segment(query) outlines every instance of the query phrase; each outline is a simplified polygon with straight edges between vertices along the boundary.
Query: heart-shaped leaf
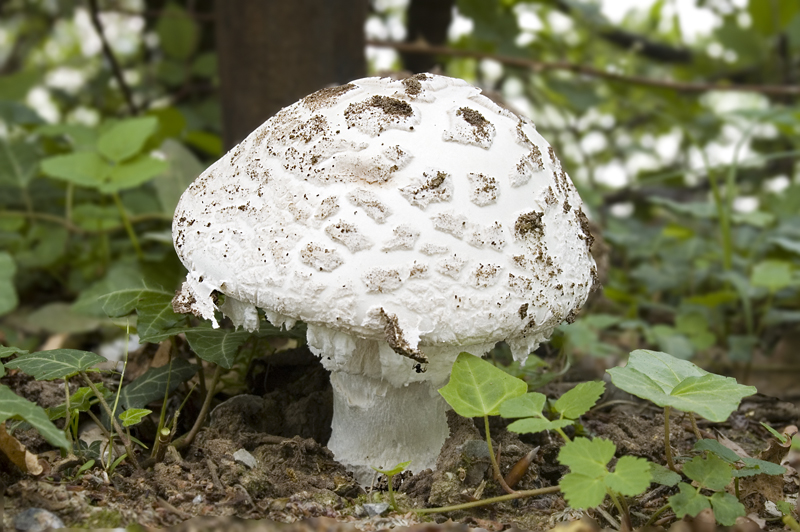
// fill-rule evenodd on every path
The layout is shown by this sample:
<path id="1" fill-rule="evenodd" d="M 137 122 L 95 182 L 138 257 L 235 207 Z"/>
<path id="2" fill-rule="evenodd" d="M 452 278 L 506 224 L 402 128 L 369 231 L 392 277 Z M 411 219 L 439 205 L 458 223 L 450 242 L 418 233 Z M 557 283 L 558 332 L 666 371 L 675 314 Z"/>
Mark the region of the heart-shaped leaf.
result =
<path id="1" fill-rule="evenodd" d="M 131 157 L 140 151 L 149 137 L 153 134 L 158 126 L 158 121 L 156 117 L 149 116 L 138 118 L 127 119 L 117 123 L 101 135 L 97 142 L 97 149 L 103 156 L 114 162 L 118 163 Z"/>
<path id="2" fill-rule="evenodd" d="M 21 419 L 27 422 L 37 430 L 45 439 L 50 444 L 69 451 L 70 445 L 65 436 L 63 431 L 59 429 L 50 421 L 46 412 L 43 408 L 32 402 L 15 394 L 10 388 L 4 385 L 0 385 L 0 424 L 8 419 Z"/>
<path id="3" fill-rule="evenodd" d="M 27 354 L 5 363 L 5 367 L 11 369 L 17 369 L 32 376 L 37 380 L 52 380 L 67 377 L 86 370 L 99 363 L 107 361 L 104 357 L 91 352 L 71 349 L 55 349 L 57 350 L 41 351 Z"/>
<path id="4" fill-rule="evenodd" d="M 756 387 L 739 385 L 735 379 L 708 373 L 690 362 L 673 357 L 665 353 L 646 350 L 637 350 L 632 352 L 626 367 L 607 369 L 613 382 L 618 388 L 663 407 L 669 406 L 683 411 L 694 412 L 712 421 L 719 422 L 725 421 L 738 406 L 742 398 L 756 393 Z"/>
<path id="5" fill-rule="evenodd" d="M 464 417 L 481 417 L 489 415 L 499 415 L 499 406 L 507 399 L 525 394 L 527 390 L 527 384 L 523 381 L 510 375 L 486 361 L 463 351 L 457 358 L 452 369 L 450 379 L 447 385 L 439 389 L 440 393 L 451 407 L 460 415 Z"/>
<path id="6" fill-rule="evenodd" d="M 199 327 L 185 333 L 187 339 L 191 348 L 201 359 L 218 364 L 226 369 L 232 368 L 239 348 L 251 335 L 249 331 L 242 330 L 199 328 Z"/>
<path id="7" fill-rule="evenodd" d="M 605 390 L 605 384 L 601 381 L 594 381 L 581 383 L 565 393 L 555 402 L 554 406 L 555 410 L 565 418 L 573 420 L 581 416 L 594 406 Z"/>

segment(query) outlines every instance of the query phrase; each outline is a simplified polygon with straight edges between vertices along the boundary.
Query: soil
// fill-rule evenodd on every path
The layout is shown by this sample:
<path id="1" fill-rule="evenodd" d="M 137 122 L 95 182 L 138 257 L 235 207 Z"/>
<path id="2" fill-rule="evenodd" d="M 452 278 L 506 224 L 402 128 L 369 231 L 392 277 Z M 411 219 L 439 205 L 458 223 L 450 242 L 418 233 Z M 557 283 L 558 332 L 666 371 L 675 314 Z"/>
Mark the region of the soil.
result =
<path id="1" fill-rule="evenodd" d="M 464 419 L 451 412 L 448 418 L 451 433 L 440 454 L 436 471 L 399 474 L 392 479 L 401 512 L 385 511 L 374 516 L 375 504 L 388 500 L 386 478 L 377 475 L 372 487 L 361 488 L 324 445 L 330 435 L 332 395 L 327 373 L 307 351 L 297 351 L 251 365 L 244 393 L 220 400 L 192 445 L 181 454 L 171 448 L 162 461 L 141 472 L 122 462 L 111 475 L 98 466 L 78 473 L 80 461 L 64 459 L 33 430 L 16 431 L 15 436 L 47 466 L 39 477 L 24 474 L 0 454 L 0 481 L 6 486 L 3 525 L 14 531 L 33 510 L 36 520 L 57 516 L 66 526 L 99 529 L 137 524 L 148 529 L 193 530 L 367 531 L 401 527 L 419 531 L 480 529 L 494 532 L 506 529 L 547 530 L 561 524 L 574 531 L 612 527 L 608 519 L 599 511 L 580 512 L 570 509 L 560 493 L 512 500 L 467 510 L 419 515 L 410 509 L 446 506 L 504 494 L 491 472 L 482 419 Z M 751 515 L 738 530 L 782 528 L 766 503 L 797 495 L 800 478 L 794 468 L 800 460 L 770 437 L 759 422 L 767 421 L 776 428 L 800 424 L 800 410 L 792 403 L 757 395 L 747 399 L 725 424 L 698 421 L 703 437 L 717 438 L 729 447 L 738 445 L 751 456 L 784 463 L 789 471 L 781 477 L 756 476 L 740 481 L 740 498 Z M 617 456 L 633 455 L 664 464 L 663 410 L 618 390 L 608 381 L 605 396 L 581 421 L 581 433 L 610 439 L 617 445 Z M 514 488 L 526 490 L 555 486 L 567 470 L 556 461 L 562 440 L 553 433 L 519 435 L 507 431 L 504 419 L 491 418 L 490 430 L 504 475 L 533 450 L 533 461 Z M 18 393 L 46 407 L 59 404 L 63 396 L 63 382 L 36 382 L 23 375 L 10 373 L 1 380 Z M 637 528 L 678 489 L 654 485 L 642 496 L 627 501 Z M 687 454 L 696 441 L 688 416 L 672 413 L 670 438 L 677 455 Z M 708 530 L 707 516 L 699 516 L 694 523 L 679 520 L 676 530 Z M 556 398 L 578 382 L 559 382 L 538 390 Z M 616 516 L 615 508 L 606 500 L 605 515 Z M 661 523 L 669 527 L 675 517 L 666 512 Z M 242 450 L 255 459 L 249 465 Z"/>

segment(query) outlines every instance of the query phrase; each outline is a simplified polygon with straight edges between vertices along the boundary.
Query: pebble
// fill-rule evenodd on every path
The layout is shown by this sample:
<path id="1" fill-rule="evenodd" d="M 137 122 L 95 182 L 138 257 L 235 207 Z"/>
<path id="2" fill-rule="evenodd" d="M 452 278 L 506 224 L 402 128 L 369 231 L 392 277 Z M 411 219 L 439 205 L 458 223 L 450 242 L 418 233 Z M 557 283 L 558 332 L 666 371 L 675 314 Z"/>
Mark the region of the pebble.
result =
<path id="1" fill-rule="evenodd" d="M 378 516 L 384 513 L 389 507 L 389 503 L 367 503 L 363 504 L 363 508 L 370 517 Z"/>
<path id="2" fill-rule="evenodd" d="M 42 532 L 49 529 L 59 529 L 65 527 L 63 521 L 56 515 L 46 510 L 38 508 L 29 508 L 17 515 L 14 521 L 14 526 L 17 532 Z"/>
<path id="3" fill-rule="evenodd" d="M 235 461 L 251 469 L 255 468 L 257 466 L 257 462 L 254 456 L 250 453 L 244 449 L 240 449 L 235 452 L 233 456 Z"/>

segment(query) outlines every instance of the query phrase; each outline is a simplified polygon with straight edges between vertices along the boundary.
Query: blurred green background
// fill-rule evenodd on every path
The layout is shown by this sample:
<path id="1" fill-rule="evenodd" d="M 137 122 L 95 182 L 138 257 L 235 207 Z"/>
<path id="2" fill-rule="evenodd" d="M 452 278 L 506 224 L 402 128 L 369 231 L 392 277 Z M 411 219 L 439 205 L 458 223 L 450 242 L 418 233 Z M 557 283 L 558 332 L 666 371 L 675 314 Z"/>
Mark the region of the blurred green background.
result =
<path id="1" fill-rule="evenodd" d="M 605 284 L 573 325 L 566 325 L 526 368 L 546 382 L 580 359 L 612 364 L 636 347 L 654 348 L 740 378 L 800 398 L 792 386 L 800 366 L 800 188 L 796 168 L 800 147 L 800 4 L 795 0 L 372 0 L 300 0 L 292 2 L 117 0 L 4 0 L 0 2 L 0 343 L 34 350 L 48 344 L 93 349 L 120 336 L 119 319 L 109 319 L 96 297 L 125 287 L 158 287 L 171 294 L 185 274 L 171 246 L 171 217 L 180 194 L 206 166 L 280 108 L 317 89 L 366 75 L 432 71 L 467 79 L 504 104 L 532 118 L 542 135 L 554 146 L 585 201 L 600 240 L 595 249 Z M 176 325 L 179 317 L 159 315 L 161 331 Z"/>

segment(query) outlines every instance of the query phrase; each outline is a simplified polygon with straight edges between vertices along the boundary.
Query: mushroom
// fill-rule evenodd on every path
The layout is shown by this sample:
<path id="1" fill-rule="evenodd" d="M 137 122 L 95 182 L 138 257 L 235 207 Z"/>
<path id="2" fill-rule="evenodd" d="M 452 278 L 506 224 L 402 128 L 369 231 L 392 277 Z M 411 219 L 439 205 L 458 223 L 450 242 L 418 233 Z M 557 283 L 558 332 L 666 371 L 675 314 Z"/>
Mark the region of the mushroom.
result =
<path id="1" fill-rule="evenodd" d="M 298 319 L 306 322 L 308 345 L 330 372 L 335 399 L 330 450 L 363 481 L 372 473 L 367 466 L 388 467 L 412 459 L 411 471 L 433 468 L 448 432 L 445 403 L 436 390 L 447 381 L 452 363 L 462 350 L 481 356 L 504 339 L 517 360 L 522 360 L 563 321 L 572 319 L 597 281 L 590 249 L 593 240 L 576 190 L 549 144 L 538 134 L 532 122 L 497 105 L 463 80 L 421 73 L 402 80 L 368 78 L 319 91 L 280 111 L 204 172 L 182 195 L 173 220 L 174 245 L 189 274 L 173 303 L 178 311 L 191 311 L 216 325 L 214 292 L 225 294 L 219 310 L 237 325 L 253 331 L 259 327 L 258 307 L 275 326 L 292 327 Z"/>

